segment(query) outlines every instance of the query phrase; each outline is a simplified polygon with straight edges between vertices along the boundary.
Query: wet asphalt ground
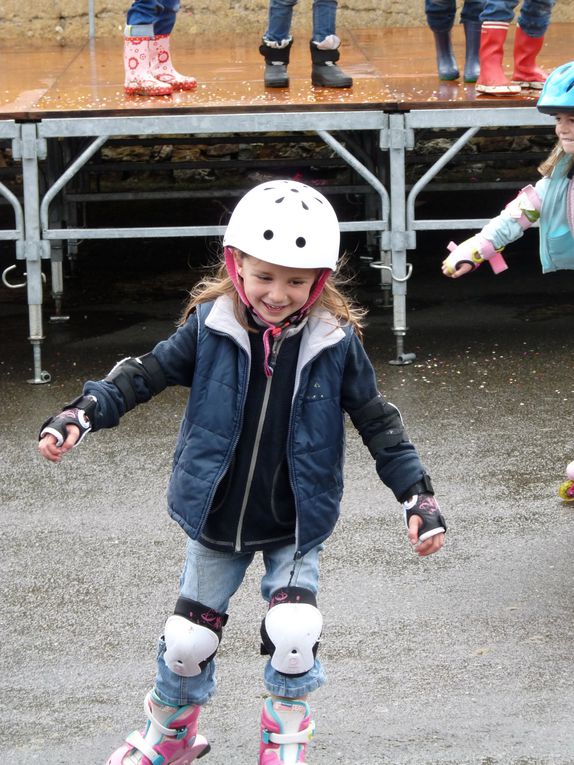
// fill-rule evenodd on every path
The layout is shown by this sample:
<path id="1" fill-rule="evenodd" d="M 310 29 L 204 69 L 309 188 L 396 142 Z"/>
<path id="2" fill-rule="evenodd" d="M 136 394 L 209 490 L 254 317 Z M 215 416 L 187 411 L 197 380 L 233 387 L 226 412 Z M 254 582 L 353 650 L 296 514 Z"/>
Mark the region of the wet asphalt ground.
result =
<path id="1" fill-rule="evenodd" d="M 345 494 L 340 522 L 324 553 L 319 603 L 326 623 L 320 653 L 330 681 L 310 699 L 318 730 L 308 756 L 309 765 L 572 765 L 574 758 L 572 657 L 574 650 L 573 568 L 574 506 L 561 503 L 556 494 L 566 463 L 574 457 L 574 384 L 571 336 L 574 314 L 574 273 L 541 276 L 536 261 L 534 232 L 523 257 L 517 248 L 511 271 L 496 278 L 485 269 L 455 284 L 438 275 L 439 253 L 416 252 L 409 292 L 407 350 L 417 355 L 409 367 L 388 364 L 395 354 L 389 309 L 373 308 L 366 341 L 386 397 L 397 405 L 433 479 L 449 528 L 445 550 L 422 560 L 409 550 L 398 504 L 377 478 L 369 453 L 349 427 Z M 185 390 L 170 390 L 125 418 L 119 428 L 91 436 L 59 466 L 42 461 L 36 451 L 36 435 L 41 421 L 79 393 L 84 379 L 102 377 L 118 359 L 146 351 L 172 330 L 187 287 L 196 279 L 181 266 L 142 276 L 133 264 L 120 273 L 85 262 L 82 279 L 67 282 L 69 322 L 47 325 L 43 364 L 53 377 L 49 385 L 28 385 L 32 357 L 27 338 L 25 295 L 0 290 L 2 324 L 0 372 L 2 501 L 0 547 L 0 622 L 2 627 L 0 693 L 0 762 L 15 765 L 102 765 L 128 732 L 143 724 L 142 698 L 153 683 L 156 639 L 174 606 L 185 543 L 183 532 L 166 516 L 164 496 Z M 261 563 L 257 560 L 233 603 L 218 660 L 220 690 L 201 715 L 201 730 L 213 745 L 205 765 L 251 765 L 257 761 L 259 711 L 264 695 L 258 630 L 265 608 L 257 590 Z"/>

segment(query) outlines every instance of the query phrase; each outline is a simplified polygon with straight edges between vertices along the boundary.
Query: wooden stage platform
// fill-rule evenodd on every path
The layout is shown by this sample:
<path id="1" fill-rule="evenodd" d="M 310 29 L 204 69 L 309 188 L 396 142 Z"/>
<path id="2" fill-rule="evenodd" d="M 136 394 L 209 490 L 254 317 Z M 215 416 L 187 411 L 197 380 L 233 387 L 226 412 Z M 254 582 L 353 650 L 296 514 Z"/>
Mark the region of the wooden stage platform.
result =
<path id="1" fill-rule="evenodd" d="M 172 53 L 176 68 L 199 79 L 197 90 L 160 98 L 126 97 L 123 92 L 122 38 L 88 38 L 78 46 L 61 47 L 0 40 L 2 79 L 0 83 L 0 149 L 7 146 L 22 186 L 0 181 L 0 198 L 13 209 L 14 228 L 0 228 L 0 240 L 14 242 L 16 259 L 25 261 L 30 333 L 34 357 L 33 383 L 47 382 L 51 375 L 42 369 L 41 348 L 43 337 L 43 262 L 50 261 L 50 292 L 57 303 L 63 294 L 62 251 L 81 240 L 147 237 L 220 236 L 225 226 L 149 226 L 137 228 L 91 228 L 77 224 L 79 196 L 70 194 L 78 175 L 107 142 L 124 137 L 147 139 L 155 137 L 241 136 L 246 143 L 268 133 L 319 139 L 368 187 L 370 195 L 362 220 L 341 221 L 341 231 L 361 231 L 377 241 L 382 286 L 392 294 L 396 363 L 408 363 L 413 355 L 405 353 L 407 282 L 411 272 L 406 253 L 416 248 L 416 231 L 423 229 L 473 229 L 486 222 L 479 219 L 417 220 L 414 203 L 421 190 L 482 129 L 552 128 L 553 120 L 535 110 L 537 93 L 525 91 L 518 97 L 496 98 L 476 95 L 474 85 L 461 82 L 441 83 L 437 78 L 433 38 L 426 28 L 342 29 L 341 67 L 355 79 L 350 90 L 319 89 L 311 86 L 308 35 L 297 35 L 292 51 L 289 89 L 264 89 L 258 36 L 181 39 L 174 35 Z M 407 190 L 404 173 L 407 154 L 414 149 L 417 130 L 450 130 L 453 143 L 429 169 Z M 571 59 L 574 24 L 551 25 L 539 61 L 550 69 Z M 464 66 L 464 40 L 461 28 L 455 28 L 453 38 L 459 66 Z M 508 37 L 506 59 L 511 73 L 512 33 Z M 9 286 L 9 275 L 3 272 L 4 283 Z"/>
<path id="2" fill-rule="evenodd" d="M 197 90 L 162 98 L 126 97 L 123 93 L 122 38 L 88 40 L 78 46 L 58 47 L 0 40 L 3 69 L 0 90 L 0 119 L 30 120 L 67 116 L 75 117 L 169 113 L 175 114 L 203 111 L 235 113 L 239 111 L 377 109 L 388 111 L 424 108 L 489 108 L 502 105 L 528 105 L 535 102 L 536 94 L 526 92 L 515 98 L 494 98 L 476 94 L 473 85 L 461 82 L 441 83 L 437 78 L 433 38 L 429 28 L 343 29 L 340 64 L 354 79 L 353 88 L 346 91 L 311 87 L 308 36 L 300 35 L 295 39 L 289 69 L 291 87 L 287 89 L 265 89 L 262 82 L 263 60 L 258 51 L 259 37 L 197 37 L 187 40 L 174 37 L 172 51 L 175 64 L 180 71 L 195 76 L 199 84 Z M 557 24 L 550 27 L 539 61 L 551 69 L 571 59 L 574 24 Z M 464 60 L 464 40 L 461 28 L 454 28 L 453 35 L 455 51 L 460 67 Z M 512 31 L 507 41 L 508 68 L 511 74 Z"/>

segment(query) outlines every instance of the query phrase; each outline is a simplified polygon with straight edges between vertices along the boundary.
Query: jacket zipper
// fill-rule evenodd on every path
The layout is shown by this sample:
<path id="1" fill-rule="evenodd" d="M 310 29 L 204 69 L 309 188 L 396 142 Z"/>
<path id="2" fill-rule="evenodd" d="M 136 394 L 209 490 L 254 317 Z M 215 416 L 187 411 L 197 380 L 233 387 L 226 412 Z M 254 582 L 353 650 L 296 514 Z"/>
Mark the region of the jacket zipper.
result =
<path id="1" fill-rule="evenodd" d="M 258 456 L 262 432 L 268 406 L 271 387 L 273 376 L 267 378 L 261 410 L 258 422 L 253 450 L 250 462 L 248 474 L 244 493 L 237 527 L 235 545 L 235 552 L 241 552 L 241 540 L 243 525 L 253 479 L 256 464 Z M 280 337 L 279 339 L 274 341 L 270 358 L 271 366 L 275 362 L 281 345 L 284 338 Z"/>
<path id="2" fill-rule="evenodd" d="M 203 530 L 207 516 L 211 507 L 214 497 L 224 475 L 229 467 L 230 460 L 228 460 L 220 476 L 215 482 L 206 505 L 207 510 L 204 510 L 200 523 L 200 529 Z M 233 454 L 239 441 L 242 429 L 243 415 L 242 415 L 231 446 L 230 454 Z M 228 333 L 221 332 L 217 330 L 212 330 L 217 334 L 229 337 L 238 344 L 241 349 L 246 352 L 246 355 L 249 356 L 243 347 Z M 248 384 L 246 380 L 243 389 L 246 390 Z M 245 396 L 242 403 L 245 404 Z"/>

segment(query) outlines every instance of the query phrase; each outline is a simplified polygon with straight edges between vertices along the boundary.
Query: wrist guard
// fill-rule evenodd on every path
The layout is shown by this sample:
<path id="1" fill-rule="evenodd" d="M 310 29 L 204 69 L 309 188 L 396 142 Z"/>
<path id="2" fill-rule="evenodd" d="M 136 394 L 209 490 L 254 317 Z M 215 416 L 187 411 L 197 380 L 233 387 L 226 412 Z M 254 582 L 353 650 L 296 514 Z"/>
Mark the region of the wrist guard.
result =
<path id="1" fill-rule="evenodd" d="M 541 204 L 541 200 L 536 190 L 533 186 L 530 185 L 523 188 L 515 199 L 506 206 L 505 211 L 510 217 L 517 221 L 523 230 L 527 229 L 537 222 L 540 217 Z"/>
<path id="2" fill-rule="evenodd" d="M 39 439 L 42 439 L 45 435 L 50 434 L 56 438 L 56 446 L 60 447 L 64 442 L 68 434 L 68 425 L 75 425 L 80 430 L 80 435 L 75 445 L 76 447 L 92 428 L 92 423 L 90 418 L 93 417 L 97 401 L 93 395 L 79 397 L 69 404 L 65 406 L 61 412 L 47 419 L 42 425 L 40 430 Z"/>
<path id="3" fill-rule="evenodd" d="M 414 495 L 407 501 L 403 502 L 404 517 L 407 528 L 410 520 L 413 515 L 420 517 L 423 522 L 419 530 L 419 534 L 418 538 L 421 542 L 437 534 L 446 532 L 447 528 L 446 522 L 440 511 L 438 503 L 433 495 L 423 493 Z"/>
<path id="4" fill-rule="evenodd" d="M 490 262 L 492 268 L 495 273 L 499 273 L 507 268 L 507 264 L 501 254 L 503 248 L 498 250 L 493 247 L 492 243 L 480 234 L 477 234 L 458 245 L 453 242 L 449 243 L 448 248 L 451 254 L 445 259 L 444 263 L 449 273 L 453 274 L 464 264 L 468 264 L 474 270 L 486 260 Z"/>

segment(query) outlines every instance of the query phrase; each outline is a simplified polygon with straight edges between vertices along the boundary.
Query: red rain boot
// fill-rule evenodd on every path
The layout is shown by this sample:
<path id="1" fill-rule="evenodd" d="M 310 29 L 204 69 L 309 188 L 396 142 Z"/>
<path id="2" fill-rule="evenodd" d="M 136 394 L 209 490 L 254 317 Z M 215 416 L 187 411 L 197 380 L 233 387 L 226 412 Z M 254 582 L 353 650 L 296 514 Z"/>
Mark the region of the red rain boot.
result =
<path id="1" fill-rule="evenodd" d="M 542 47 L 544 40 L 544 36 L 534 38 L 528 35 L 522 30 L 520 26 L 517 26 L 514 44 L 514 68 L 513 83 L 529 89 L 541 90 L 548 76 L 548 73 L 536 65 L 536 58 Z"/>
<path id="2" fill-rule="evenodd" d="M 172 86 L 161 82 L 154 78 L 150 71 L 150 46 L 152 37 L 124 37 L 124 67 L 125 71 L 124 90 L 127 95 L 154 96 L 162 96 L 171 95 L 173 91 Z"/>
<path id="3" fill-rule="evenodd" d="M 171 62 L 169 35 L 155 35 L 150 42 L 150 49 L 151 63 L 150 67 L 152 75 L 161 82 L 171 85 L 174 91 L 188 91 L 197 87 L 197 80 L 193 77 L 184 76 L 175 70 Z"/>
<path id="4" fill-rule="evenodd" d="M 478 93 L 499 96 L 512 95 L 520 93 L 520 85 L 515 85 L 510 82 L 505 75 L 503 69 L 504 45 L 508 30 L 509 24 L 505 22 L 483 22 L 481 30 L 480 51 L 479 55 L 480 65 L 480 73 L 475 88 Z"/>

